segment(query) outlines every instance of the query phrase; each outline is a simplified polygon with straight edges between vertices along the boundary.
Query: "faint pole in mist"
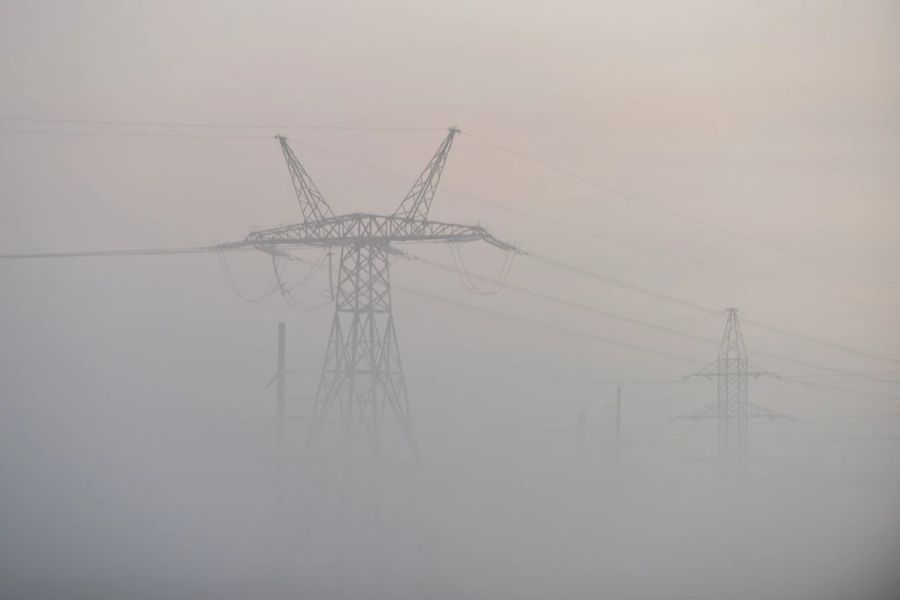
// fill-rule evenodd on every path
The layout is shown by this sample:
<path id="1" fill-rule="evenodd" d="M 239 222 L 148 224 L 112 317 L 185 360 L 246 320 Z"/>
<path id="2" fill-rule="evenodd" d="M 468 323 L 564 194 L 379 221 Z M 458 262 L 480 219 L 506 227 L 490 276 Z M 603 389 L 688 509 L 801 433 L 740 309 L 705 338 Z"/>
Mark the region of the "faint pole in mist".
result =
<path id="1" fill-rule="evenodd" d="M 286 331 L 284 322 L 278 322 L 278 331 L 277 363 L 276 378 L 276 449 L 277 507 L 279 518 L 283 516 L 285 487 L 284 478 L 284 448 L 285 412 L 286 400 L 285 395 Z"/>
<path id="2" fill-rule="evenodd" d="M 621 456 L 621 434 L 622 412 L 622 387 L 617 385 L 616 404 L 616 414 L 615 418 L 616 422 L 615 437 L 615 446 L 616 462 L 617 468 L 620 464 Z"/>
<path id="3" fill-rule="evenodd" d="M 276 383 L 276 411 L 277 445 L 278 456 L 280 463 L 283 452 L 285 421 L 285 406 L 286 402 L 285 393 L 285 385 L 286 341 L 286 331 L 284 322 L 278 322 L 278 341 L 277 360 Z"/>
<path id="4" fill-rule="evenodd" d="M 273 539 L 275 551 L 275 582 L 276 588 L 287 584 L 289 569 L 288 530 L 284 525 L 286 518 L 285 448 L 286 398 L 286 330 L 284 321 L 278 323 L 276 372 L 272 380 L 267 384 L 267 388 L 275 383 L 276 406 L 275 417 L 275 471 L 274 494 L 276 527 L 273 533 Z"/>
<path id="5" fill-rule="evenodd" d="M 582 406 L 578 409 L 576 424 L 577 448 L 579 453 L 583 455 L 585 451 L 586 439 L 587 413 L 586 407 Z"/>

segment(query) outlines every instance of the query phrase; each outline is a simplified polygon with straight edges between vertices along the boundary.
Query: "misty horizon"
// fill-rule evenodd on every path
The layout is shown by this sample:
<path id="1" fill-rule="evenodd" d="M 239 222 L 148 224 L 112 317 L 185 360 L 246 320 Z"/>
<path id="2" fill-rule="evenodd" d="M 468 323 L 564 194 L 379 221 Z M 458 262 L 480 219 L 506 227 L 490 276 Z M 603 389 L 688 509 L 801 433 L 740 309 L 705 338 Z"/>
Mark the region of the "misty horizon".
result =
<path id="1" fill-rule="evenodd" d="M 890 0 L 857 2 L 523 2 L 146 2 L 9 0 L 0 6 L 0 272 L 4 281 L 0 331 L 0 598 L 517 598 L 889 600 L 900 590 L 900 187 L 900 5 Z"/>

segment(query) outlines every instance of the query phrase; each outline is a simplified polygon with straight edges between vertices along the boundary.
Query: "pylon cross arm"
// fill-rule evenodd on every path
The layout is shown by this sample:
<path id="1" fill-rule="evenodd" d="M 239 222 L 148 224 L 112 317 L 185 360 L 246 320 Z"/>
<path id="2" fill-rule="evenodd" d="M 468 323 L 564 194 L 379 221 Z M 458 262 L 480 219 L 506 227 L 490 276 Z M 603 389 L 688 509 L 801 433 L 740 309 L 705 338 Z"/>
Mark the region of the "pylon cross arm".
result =
<path id="1" fill-rule="evenodd" d="M 706 419 L 715 419 L 727 417 L 727 415 L 720 414 L 718 403 L 713 403 L 685 415 L 678 417 L 672 420 L 689 420 L 696 421 Z M 770 409 L 751 403 L 747 405 L 745 417 L 749 418 L 760 419 L 760 418 L 773 420 L 776 419 L 782 419 L 795 420 L 791 416 L 776 412 Z"/>
<path id="2" fill-rule="evenodd" d="M 354 213 L 292 225 L 252 232 L 239 244 L 270 252 L 282 246 L 338 246 L 360 244 L 386 244 L 397 242 L 429 241 L 438 242 L 458 242 L 483 241 L 508 250 L 516 250 L 513 246 L 495 238 L 482 227 L 421 220 L 412 220 L 393 215 L 381 215 Z"/>

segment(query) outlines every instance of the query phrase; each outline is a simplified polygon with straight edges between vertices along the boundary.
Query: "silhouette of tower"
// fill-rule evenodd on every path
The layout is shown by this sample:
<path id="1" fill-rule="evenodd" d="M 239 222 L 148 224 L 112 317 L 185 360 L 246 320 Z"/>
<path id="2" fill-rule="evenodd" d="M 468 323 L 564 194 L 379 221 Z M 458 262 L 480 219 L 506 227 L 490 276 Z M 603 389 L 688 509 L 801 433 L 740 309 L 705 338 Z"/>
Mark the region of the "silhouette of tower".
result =
<path id="1" fill-rule="evenodd" d="M 498 240 L 481 227 L 431 221 L 428 216 L 452 143 L 459 130 L 453 126 L 393 215 L 358 213 L 336 216 L 283 136 L 277 136 L 288 167 L 304 221 L 299 224 L 253 232 L 243 241 L 221 247 L 251 246 L 276 257 L 292 247 L 340 248 L 333 320 L 313 412 L 311 439 L 315 439 L 329 413 L 338 412 L 345 444 L 355 440 L 359 430 L 365 430 L 376 456 L 380 451 L 385 415 L 391 415 L 399 425 L 412 450 L 416 453 L 416 442 L 392 311 L 390 272 L 391 257 L 403 253 L 394 246 L 406 242 L 435 242 L 454 243 L 482 241 L 508 251 L 515 251 L 514 247 Z"/>
<path id="2" fill-rule="evenodd" d="M 748 448 L 749 386 L 748 359 L 745 344 L 735 308 L 726 309 L 727 320 L 716 361 L 718 432 L 718 453 L 720 460 L 729 465 L 742 465 L 746 461 Z"/>
<path id="3" fill-rule="evenodd" d="M 789 418 L 771 410 L 751 404 L 749 400 L 749 387 L 750 379 L 770 374 L 750 367 L 755 367 L 748 357 L 736 308 L 729 308 L 725 310 L 726 322 L 716 360 L 692 376 L 715 379 L 717 386 L 717 402 L 679 418 L 691 420 L 715 419 L 717 423 L 717 445 L 719 462 L 725 474 L 739 474 L 745 471 L 749 447 L 749 419 L 754 418 Z"/>

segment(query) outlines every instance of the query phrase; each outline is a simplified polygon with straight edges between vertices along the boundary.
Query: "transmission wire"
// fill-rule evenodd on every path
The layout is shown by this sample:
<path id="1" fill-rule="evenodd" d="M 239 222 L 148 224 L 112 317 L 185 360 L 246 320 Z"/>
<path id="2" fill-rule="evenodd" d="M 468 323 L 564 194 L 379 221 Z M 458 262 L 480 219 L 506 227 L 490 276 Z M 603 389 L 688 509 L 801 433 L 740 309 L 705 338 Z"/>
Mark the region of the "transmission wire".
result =
<path id="1" fill-rule="evenodd" d="M 508 147 L 467 132 L 461 132 L 466 136 L 476 141 L 520 159 L 542 167 L 546 169 L 582 182 L 626 200 L 638 203 L 647 207 L 726 234 L 743 238 L 755 244 L 773 249 L 783 254 L 810 262 L 814 260 L 813 258 L 790 250 L 779 245 L 758 238 L 743 232 L 732 230 L 719 224 L 645 199 L 566 169 L 561 168 L 541 160 L 532 157 Z M 889 285 L 898 285 L 897 281 L 888 281 Z"/>
<path id="2" fill-rule="evenodd" d="M 32 123 L 54 123 L 88 125 L 104 125 L 150 127 L 204 128 L 227 129 L 258 129 L 291 130 L 342 131 L 446 131 L 446 128 L 436 127 L 380 126 L 350 125 L 297 125 L 245 123 L 215 123 L 168 121 L 110 120 L 51 118 L 14 117 L 0 116 L 0 121 Z"/>
<path id="3" fill-rule="evenodd" d="M 275 283 L 275 278 L 272 277 L 263 292 L 258 296 L 249 296 L 244 294 L 236 282 L 223 252 L 216 253 L 220 266 L 226 281 L 232 292 L 236 297 L 246 302 L 255 303 L 261 302 L 273 294 L 278 289 Z"/>
<path id="4" fill-rule="evenodd" d="M 482 295 L 495 295 L 505 287 L 511 270 L 513 259 L 516 253 L 512 250 L 508 250 L 505 255 L 497 277 L 488 279 L 483 277 L 474 276 L 474 278 L 491 283 L 493 286 L 485 290 L 478 287 L 473 280 L 473 276 L 466 267 L 459 244 L 455 243 L 449 243 L 450 253 L 459 276 L 463 284 L 470 292 Z"/>
<path id="5" fill-rule="evenodd" d="M 718 345 L 718 341 L 681 331 L 612 313 L 577 303 L 553 297 L 542 293 L 512 285 L 507 283 L 506 287 L 510 289 L 583 310 L 593 312 L 635 324 L 708 343 Z M 887 379 L 859 372 L 848 371 L 789 357 L 779 354 L 757 351 L 756 355 L 774 359 L 836 374 L 882 383 L 899 384 L 896 380 Z M 452 271 L 451 267 L 416 257 L 416 259 L 428 265 Z M 581 273 L 587 273 L 593 276 L 604 277 L 579 268 L 567 265 Z M 721 311 L 709 309 L 713 314 L 720 315 Z M 477 275 L 479 279 L 486 280 L 488 279 Z M 524 253 L 529 256 L 535 255 Z M 564 265 L 559 261 L 554 261 Z"/>
<path id="6" fill-rule="evenodd" d="M 562 333 L 595 341 L 610 345 L 616 346 L 696 364 L 701 364 L 705 362 L 695 358 L 621 341 L 563 327 L 540 321 L 470 304 L 427 292 L 419 289 L 393 284 L 392 288 L 447 304 L 465 308 L 493 316 L 526 323 L 533 326 L 548 329 Z"/>
<path id="7" fill-rule="evenodd" d="M 509 212 L 538 220 L 588 236 L 639 249 L 643 251 L 667 258 L 702 266 L 717 268 L 712 264 L 689 257 L 681 256 L 673 256 L 670 252 L 605 235 L 560 220 L 515 208 L 451 188 L 443 187 L 446 191 L 458 197 L 497 208 Z M 753 278 L 768 282 L 778 286 L 800 290 L 820 297 L 824 295 L 843 302 L 865 306 L 900 314 L 899 308 L 860 300 L 794 284 L 789 284 L 768 277 L 745 275 L 744 278 Z M 307 148 L 316 152 L 371 170 L 387 174 L 408 181 L 415 181 L 416 177 L 407 175 L 311 144 L 294 141 L 295 145 Z"/>
<path id="8" fill-rule="evenodd" d="M 609 284 L 618 287 L 710 315 L 721 315 L 722 311 L 687 300 L 683 299 L 594 272 L 559 260 L 529 252 L 521 253 L 535 260 L 563 270 L 569 271 L 581 276 L 601 281 Z M 816 338 L 800 333 L 769 325 L 742 317 L 741 321 L 745 324 L 811 343 L 839 350 L 866 358 L 875 359 L 893 363 L 900 364 L 900 359 L 879 355 L 855 348 Z"/>

